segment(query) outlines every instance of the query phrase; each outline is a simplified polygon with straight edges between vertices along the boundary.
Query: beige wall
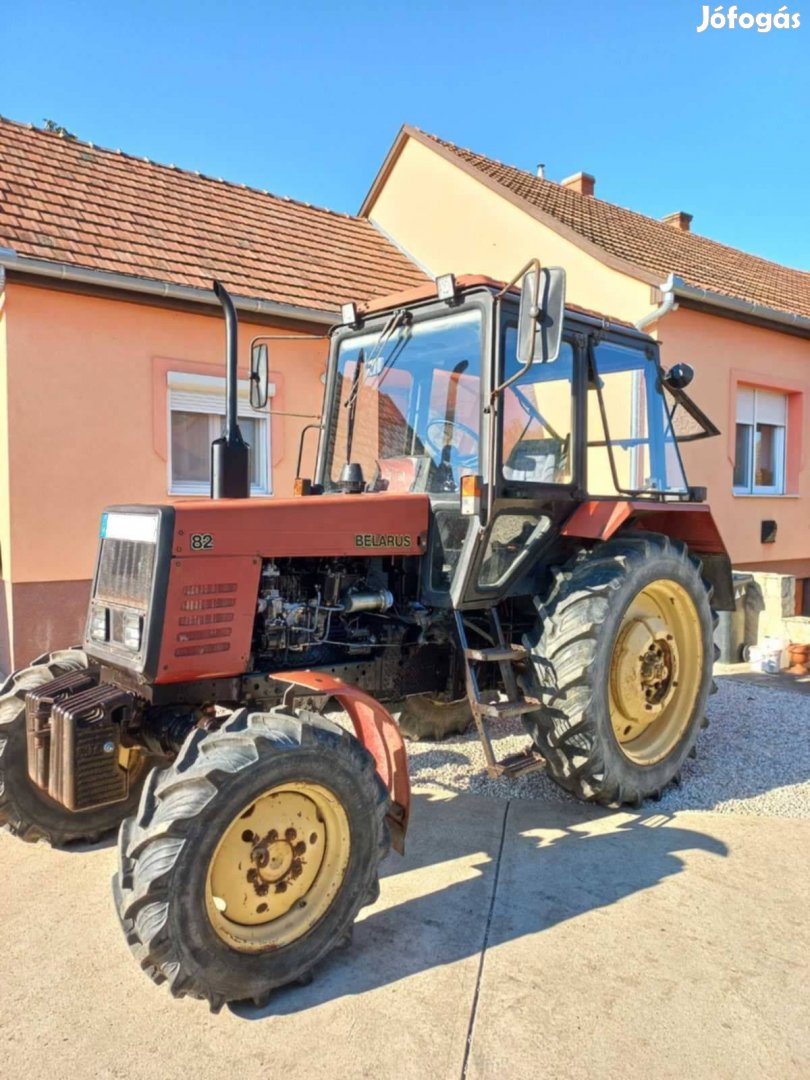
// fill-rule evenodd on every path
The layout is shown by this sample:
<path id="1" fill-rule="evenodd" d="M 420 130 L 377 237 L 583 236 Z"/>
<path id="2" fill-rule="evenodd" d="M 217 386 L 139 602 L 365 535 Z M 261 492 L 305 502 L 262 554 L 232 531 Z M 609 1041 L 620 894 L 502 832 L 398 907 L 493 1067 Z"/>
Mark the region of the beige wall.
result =
<path id="1" fill-rule="evenodd" d="M 16 284 L 7 285 L 5 300 L 8 364 L 8 409 L 0 409 L 0 426 L 8 414 L 9 444 L 10 506 L 0 505 L 0 539 L 4 538 L 4 576 L 16 583 L 79 580 L 91 577 L 100 513 L 105 505 L 122 502 L 159 503 L 180 501 L 167 495 L 165 376 L 167 368 L 224 376 L 224 321 L 217 317 Z M 270 350 L 271 381 L 277 386 L 271 409 L 311 413 L 320 411 L 326 343 L 279 343 Z M 272 419 L 272 483 L 275 495 L 291 494 L 299 432 L 306 420 Z M 275 332 L 272 327 L 240 323 L 240 353 L 246 378 L 249 340 L 254 334 Z M 4 464 L 0 466 L 0 501 L 3 497 Z"/>
<path id="2" fill-rule="evenodd" d="M 634 320 L 650 308 L 648 284 L 641 283 L 596 262 L 593 258 L 424 145 L 409 138 L 370 211 L 369 217 L 432 273 L 486 274 L 500 280 L 510 280 L 530 258 L 537 256 L 545 265 L 564 265 L 567 276 L 567 297 L 572 303 L 617 317 Z"/>
<path id="3" fill-rule="evenodd" d="M 663 318 L 655 330 L 662 342 L 662 361 L 668 366 L 682 360 L 693 365 L 697 374 L 688 392 L 721 430 L 720 437 L 683 446 L 682 451 L 689 483 L 708 487 L 708 497 L 735 566 L 748 567 L 778 564 L 780 571 L 810 577 L 810 464 L 808 446 L 810 435 L 810 340 L 681 308 Z M 795 407 L 788 414 L 788 494 L 780 496 L 735 495 L 732 490 L 736 412 L 736 387 L 739 382 L 794 394 Z M 778 528 L 776 543 L 763 545 L 760 541 L 760 524 L 763 519 L 776 520 Z"/>

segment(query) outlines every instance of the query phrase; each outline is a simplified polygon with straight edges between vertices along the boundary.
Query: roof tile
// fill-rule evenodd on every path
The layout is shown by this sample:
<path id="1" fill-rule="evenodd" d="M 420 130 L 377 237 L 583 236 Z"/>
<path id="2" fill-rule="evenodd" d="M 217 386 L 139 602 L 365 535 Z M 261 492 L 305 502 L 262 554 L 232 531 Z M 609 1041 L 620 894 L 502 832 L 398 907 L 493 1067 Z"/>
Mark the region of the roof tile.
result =
<path id="1" fill-rule="evenodd" d="M 420 131 L 420 136 L 438 145 L 470 166 L 612 255 L 660 276 L 661 283 L 671 272 L 695 287 L 810 318 L 810 272 L 790 268 L 733 248 L 692 232 L 682 232 L 666 223 L 591 196 L 583 195 L 516 167 L 507 165 Z"/>
<path id="2" fill-rule="evenodd" d="M 55 260 L 91 269 L 123 273 L 208 289 L 213 273 L 238 294 L 309 308 L 335 311 L 344 300 L 388 293 L 422 284 L 426 276 L 366 219 L 338 213 L 245 187 L 109 150 L 0 118 L 0 246 L 15 249 L 19 255 Z"/>

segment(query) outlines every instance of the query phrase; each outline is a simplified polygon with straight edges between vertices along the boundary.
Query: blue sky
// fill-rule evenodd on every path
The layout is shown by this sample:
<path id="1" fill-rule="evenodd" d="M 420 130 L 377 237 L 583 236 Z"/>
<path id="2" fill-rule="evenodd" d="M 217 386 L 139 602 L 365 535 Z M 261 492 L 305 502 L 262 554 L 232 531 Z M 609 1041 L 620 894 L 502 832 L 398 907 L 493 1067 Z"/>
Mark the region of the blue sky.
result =
<path id="1" fill-rule="evenodd" d="M 48 116 L 87 140 L 345 211 L 356 211 L 401 123 L 408 122 L 503 161 L 533 170 L 543 160 L 549 178 L 558 180 L 580 169 L 596 174 L 598 196 L 656 217 L 681 208 L 694 215 L 693 230 L 789 265 L 810 269 L 810 9 L 791 1 L 808 25 L 786 31 L 710 30 L 697 34 L 703 3 L 686 1 L 513 0 L 510 4 L 443 2 L 231 2 L 30 2 L 5 9 L 0 34 L 0 114 L 37 125 Z M 753 0 L 739 11 L 776 12 L 779 0 Z"/>

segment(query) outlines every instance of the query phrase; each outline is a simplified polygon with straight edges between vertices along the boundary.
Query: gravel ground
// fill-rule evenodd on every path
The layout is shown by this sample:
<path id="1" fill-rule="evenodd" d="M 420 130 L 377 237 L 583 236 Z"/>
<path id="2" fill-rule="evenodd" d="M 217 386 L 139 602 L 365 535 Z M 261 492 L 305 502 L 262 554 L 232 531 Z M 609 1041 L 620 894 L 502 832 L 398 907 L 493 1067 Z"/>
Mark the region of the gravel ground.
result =
<path id="1" fill-rule="evenodd" d="M 729 813 L 810 819 L 810 695 L 757 686 L 736 678 L 720 678 L 708 711 L 710 727 L 699 736 L 697 758 L 686 761 L 680 787 L 670 786 L 659 802 L 647 804 L 661 811 L 708 810 Z M 483 753 L 476 734 L 470 733 L 441 742 L 412 742 L 408 744 L 412 783 L 454 792 L 469 792 L 494 798 L 543 799 L 562 803 L 572 799 L 542 771 L 514 780 L 492 780 L 485 775 Z M 528 738 L 519 722 L 498 724 L 499 737 L 492 740 L 498 758 L 526 749 Z"/>
<path id="2" fill-rule="evenodd" d="M 658 802 L 646 804 L 664 812 L 691 810 L 791 818 L 810 818 L 810 693 L 779 689 L 776 683 L 761 685 L 735 675 L 717 678 L 718 692 L 710 700 L 708 715 L 711 726 L 699 736 L 697 758 L 686 761 L 680 787 L 671 785 Z M 453 793 L 467 792 L 498 799 L 542 799 L 560 803 L 574 800 L 542 771 L 514 780 L 493 780 L 486 775 L 482 748 L 475 731 L 437 743 L 429 741 L 407 743 L 412 786 L 425 786 Z M 494 725 L 493 746 L 498 759 L 525 749 L 529 739 L 518 720 Z M 344 723 L 343 716 L 331 714 L 331 718 Z"/>

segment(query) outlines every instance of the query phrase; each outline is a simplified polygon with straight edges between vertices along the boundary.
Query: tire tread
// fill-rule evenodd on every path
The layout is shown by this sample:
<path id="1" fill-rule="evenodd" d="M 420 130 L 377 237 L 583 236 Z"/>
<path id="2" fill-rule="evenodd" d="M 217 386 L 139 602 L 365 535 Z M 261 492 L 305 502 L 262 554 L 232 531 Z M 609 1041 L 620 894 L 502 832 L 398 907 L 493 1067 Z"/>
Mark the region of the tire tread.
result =
<path id="1" fill-rule="evenodd" d="M 543 703 L 543 708 L 525 717 L 524 722 L 547 763 L 550 775 L 565 789 L 581 799 L 609 806 L 638 805 L 645 796 L 661 797 L 661 786 L 644 792 L 637 785 L 611 775 L 595 718 L 599 689 L 594 683 L 594 663 L 599 651 L 602 625 L 615 597 L 631 573 L 642 564 L 657 558 L 674 558 L 683 565 L 705 591 L 708 603 L 711 599 L 711 587 L 701 576 L 699 559 L 689 553 L 685 545 L 662 534 L 640 532 L 636 534 L 623 533 L 591 550 L 581 549 L 563 566 L 552 569 L 552 581 L 547 597 L 534 600 L 540 620 L 533 635 L 524 635 L 523 643 L 532 658 L 533 691 Z M 711 679 L 708 693 L 714 693 L 717 687 Z M 712 610 L 712 622 L 716 626 L 716 615 Z"/>
<path id="2" fill-rule="evenodd" d="M 188 970 L 170 931 L 170 910 L 172 902 L 172 874 L 187 838 L 202 813 L 219 792 L 222 781 L 257 763 L 263 755 L 323 741 L 334 751 L 336 737 L 341 751 L 373 786 L 379 843 L 368 883 L 362 889 L 358 908 L 374 901 L 379 893 L 378 864 L 387 854 L 391 843 L 386 818 L 390 801 L 367 750 L 345 730 L 309 713 L 305 720 L 281 713 L 260 714 L 238 709 L 218 731 L 210 733 L 193 732 L 181 749 L 175 764 L 145 786 L 137 816 L 124 822 L 120 828 L 118 869 L 112 883 L 119 917 L 128 943 L 140 967 L 158 984 L 166 981 L 173 996 L 205 999 L 214 1013 L 232 996 Z M 280 984 L 269 983 L 267 992 Z"/>

